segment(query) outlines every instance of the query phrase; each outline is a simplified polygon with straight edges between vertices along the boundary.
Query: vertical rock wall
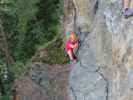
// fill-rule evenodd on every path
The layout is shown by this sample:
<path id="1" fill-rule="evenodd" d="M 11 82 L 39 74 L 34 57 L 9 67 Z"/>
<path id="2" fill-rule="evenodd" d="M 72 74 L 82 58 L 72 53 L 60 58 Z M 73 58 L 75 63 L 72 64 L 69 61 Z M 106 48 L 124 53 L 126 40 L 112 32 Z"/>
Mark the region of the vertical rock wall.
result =
<path id="1" fill-rule="evenodd" d="M 80 31 L 76 29 L 80 29 L 81 33 L 82 41 L 81 46 L 79 51 L 79 55 L 80 63 L 77 63 L 74 68 L 70 75 L 69 82 L 70 87 L 68 93 L 70 96 L 70 100 L 133 100 L 133 41 L 133 17 L 128 17 L 130 18 L 125 19 L 122 14 L 122 0 L 68 0 L 72 2 L 74 6 L 73 5 L 71 9 L 68 9 L 74 13 L 74 15 L 71 21 L 70 22 L 70 17 L 64 21 L 69 22 L 69 24 L 65 23 L 66 31 L 73 30 Z M 67 26 L 72 25 L 71 29 Z M 72 13 L 68 14 L 66 16 L 70 16 Z M 130 3 L 131 8 L 133 3 Z M 130 1 L 133 2 L 132 0 Z"/>

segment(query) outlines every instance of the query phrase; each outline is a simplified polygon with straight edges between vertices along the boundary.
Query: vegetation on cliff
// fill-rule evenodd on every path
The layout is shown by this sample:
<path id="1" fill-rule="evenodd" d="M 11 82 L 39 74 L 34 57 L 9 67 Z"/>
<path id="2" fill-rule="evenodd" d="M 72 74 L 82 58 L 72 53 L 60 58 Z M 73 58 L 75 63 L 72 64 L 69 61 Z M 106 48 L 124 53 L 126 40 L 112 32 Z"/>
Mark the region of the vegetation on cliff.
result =
<path id="1" fill-rule="evenodd" d="M 59 42 L 57 41 L 58 39 L 61 43 L 63 41 L 59 39 L 61 31 L 59 27 L 60 27 L 60 17 L 62 14 L 63 1 L 61 0 L 46 0 L 48 1 L 42 0 L 1 0 L 0 3 L 0 54 L 0 67 L 0 73 L 2 76 L 0 78 L 0 84 L 3 84 L 3 79 L 4 75 L 2 75 L 2 74 L 6 72 L 9 73 L 13 72 L 13 74 L 10 74 L 14 77 L 13 79 L 19 75 L 20 77 L 21 72 L 24 72 L 26 68 L 24 67 L 26 63 L 30 61 L 30 60 L 36 53 L 40 49 L 44 49 L 46 48 L 50 50 L 50 52 L 48 52 L 50 56 L 56 57 L 56 59 L 60 58 L 60 60 L 56 63 L 64 63 L 64 55 L 60 54 L 64 52 L 60 45 L 52 49 L 49 45 L 52 45 L 54 41 Z M 6 95 L 9 94 L 2 91 L 6 91 L 8 90 L 2 88 L 7 86 L 2 86 L 4 87 L 0 87 L 0 95 Z M 44 58 L 45 62 L 50 63 L 52 63 L 48 61 L 54 61 L 52 64 L 56 61 L 50 59 Z M 63 55 L 61 57 L 58 55 Z M 10 75 L 6 75 L 9 77 Z"/>

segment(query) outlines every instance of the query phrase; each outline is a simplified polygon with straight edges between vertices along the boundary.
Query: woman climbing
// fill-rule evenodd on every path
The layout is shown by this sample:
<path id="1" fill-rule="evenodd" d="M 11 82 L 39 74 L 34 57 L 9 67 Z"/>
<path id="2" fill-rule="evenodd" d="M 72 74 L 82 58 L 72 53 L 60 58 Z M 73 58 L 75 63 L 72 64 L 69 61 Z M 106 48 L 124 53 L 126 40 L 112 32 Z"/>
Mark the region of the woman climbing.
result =
<path id="1" fill-rule="evenodd" d="M 75 62 L 77 62 L 77 58 L 74 53 L 74 50 L 78 49 L 79 43 L 77 35 L 73 32 L 71 32 L 68 40 L 66 41 L 65 50 L 68 55 L 70 59 L 70 63 Z"/>
<path id="2" fill-rule="evenodd" d="M 124 8 L 124 12 L 123 13 L 126 18 L 133 15 L 133 8 L 129 8 L 129 4 L 130 0 L 123 0 Z"/>

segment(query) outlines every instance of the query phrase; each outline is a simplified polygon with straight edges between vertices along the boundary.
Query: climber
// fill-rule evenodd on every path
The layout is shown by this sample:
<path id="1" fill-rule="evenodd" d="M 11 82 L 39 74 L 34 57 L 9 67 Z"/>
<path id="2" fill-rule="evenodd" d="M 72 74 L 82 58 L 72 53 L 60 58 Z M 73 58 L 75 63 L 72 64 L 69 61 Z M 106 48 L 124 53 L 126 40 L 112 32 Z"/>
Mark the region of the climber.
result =
<path id="1" fill-rule="evenodd" d="M 65 51 L 69 57 L 70 61 L 70 63 L 72 63 L 75 62 L 73 63 L 77 62 L 77 58 L 74 53 L 74 50 L 78 49 L 79 44 L 79 40 L 75 32 L 70 32 L 70 36 L 68 40 L 66 42 L 65 47 Z"/>
<path id="2" fill-rule="evenodd" d="M 129 4 L 130 0 L 123 0 L 124 8 L 124 12 L 123 13 L 126 18 L 133 15 L 133 8 L 129 8 Z"/>

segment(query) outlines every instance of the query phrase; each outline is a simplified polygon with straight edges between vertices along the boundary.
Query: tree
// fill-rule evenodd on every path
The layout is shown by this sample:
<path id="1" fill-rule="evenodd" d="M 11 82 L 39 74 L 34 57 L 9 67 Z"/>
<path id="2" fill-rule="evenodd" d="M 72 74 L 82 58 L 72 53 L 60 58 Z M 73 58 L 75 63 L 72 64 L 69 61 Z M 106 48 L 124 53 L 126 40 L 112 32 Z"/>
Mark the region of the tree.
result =
<path id="1" fill-rule="evenodd" d="M 10 65 L 14 64 L 14 60 L 12 56 L 11 55 L 8 45 L 5 32 L 4 31 L 4 30 L 1 18 L 0 19 L 0 44 L 1 52 L 4 54 L 6 61 L 7 64 Z"/>
<path id="2" fill-rule="evenodd" d="M 4 0 L 0 2 L 1 7 L 0 10 L 0 55 L 2 55 L 4 60 L 3 64 L 4 62 L 6 65 L 5 69 L 7 70 L 4 70 L 3 75 L 2 75 L 1 71 L 2 72 L 0 68 L 0 81 L 1 89 L 0 87 L 1 93 L 2 95 L 6 95 L 6 90 L 7 92 L 6 87 L 8 87 L 4 85 L 6 85 L 4 82 L 4 77 L 3 76 L 8 76 L 6 77 L 7 81 L 9 78 L 9 74 L 11 70 L 12 65 L 15 63 L 14 58 L 10 55 L 12 55 L 10 51 L 7 39 L 7 35 L 4 28 L 3 23 L 3 17 L 2 19 L 3 15 L 3 12 L 6 11 L 7 11 L 6 5 L 10 4 L 8 3 L 10 2 L 4 2 Z M 8 83 L 7 85 L 9 86 Z"/>

